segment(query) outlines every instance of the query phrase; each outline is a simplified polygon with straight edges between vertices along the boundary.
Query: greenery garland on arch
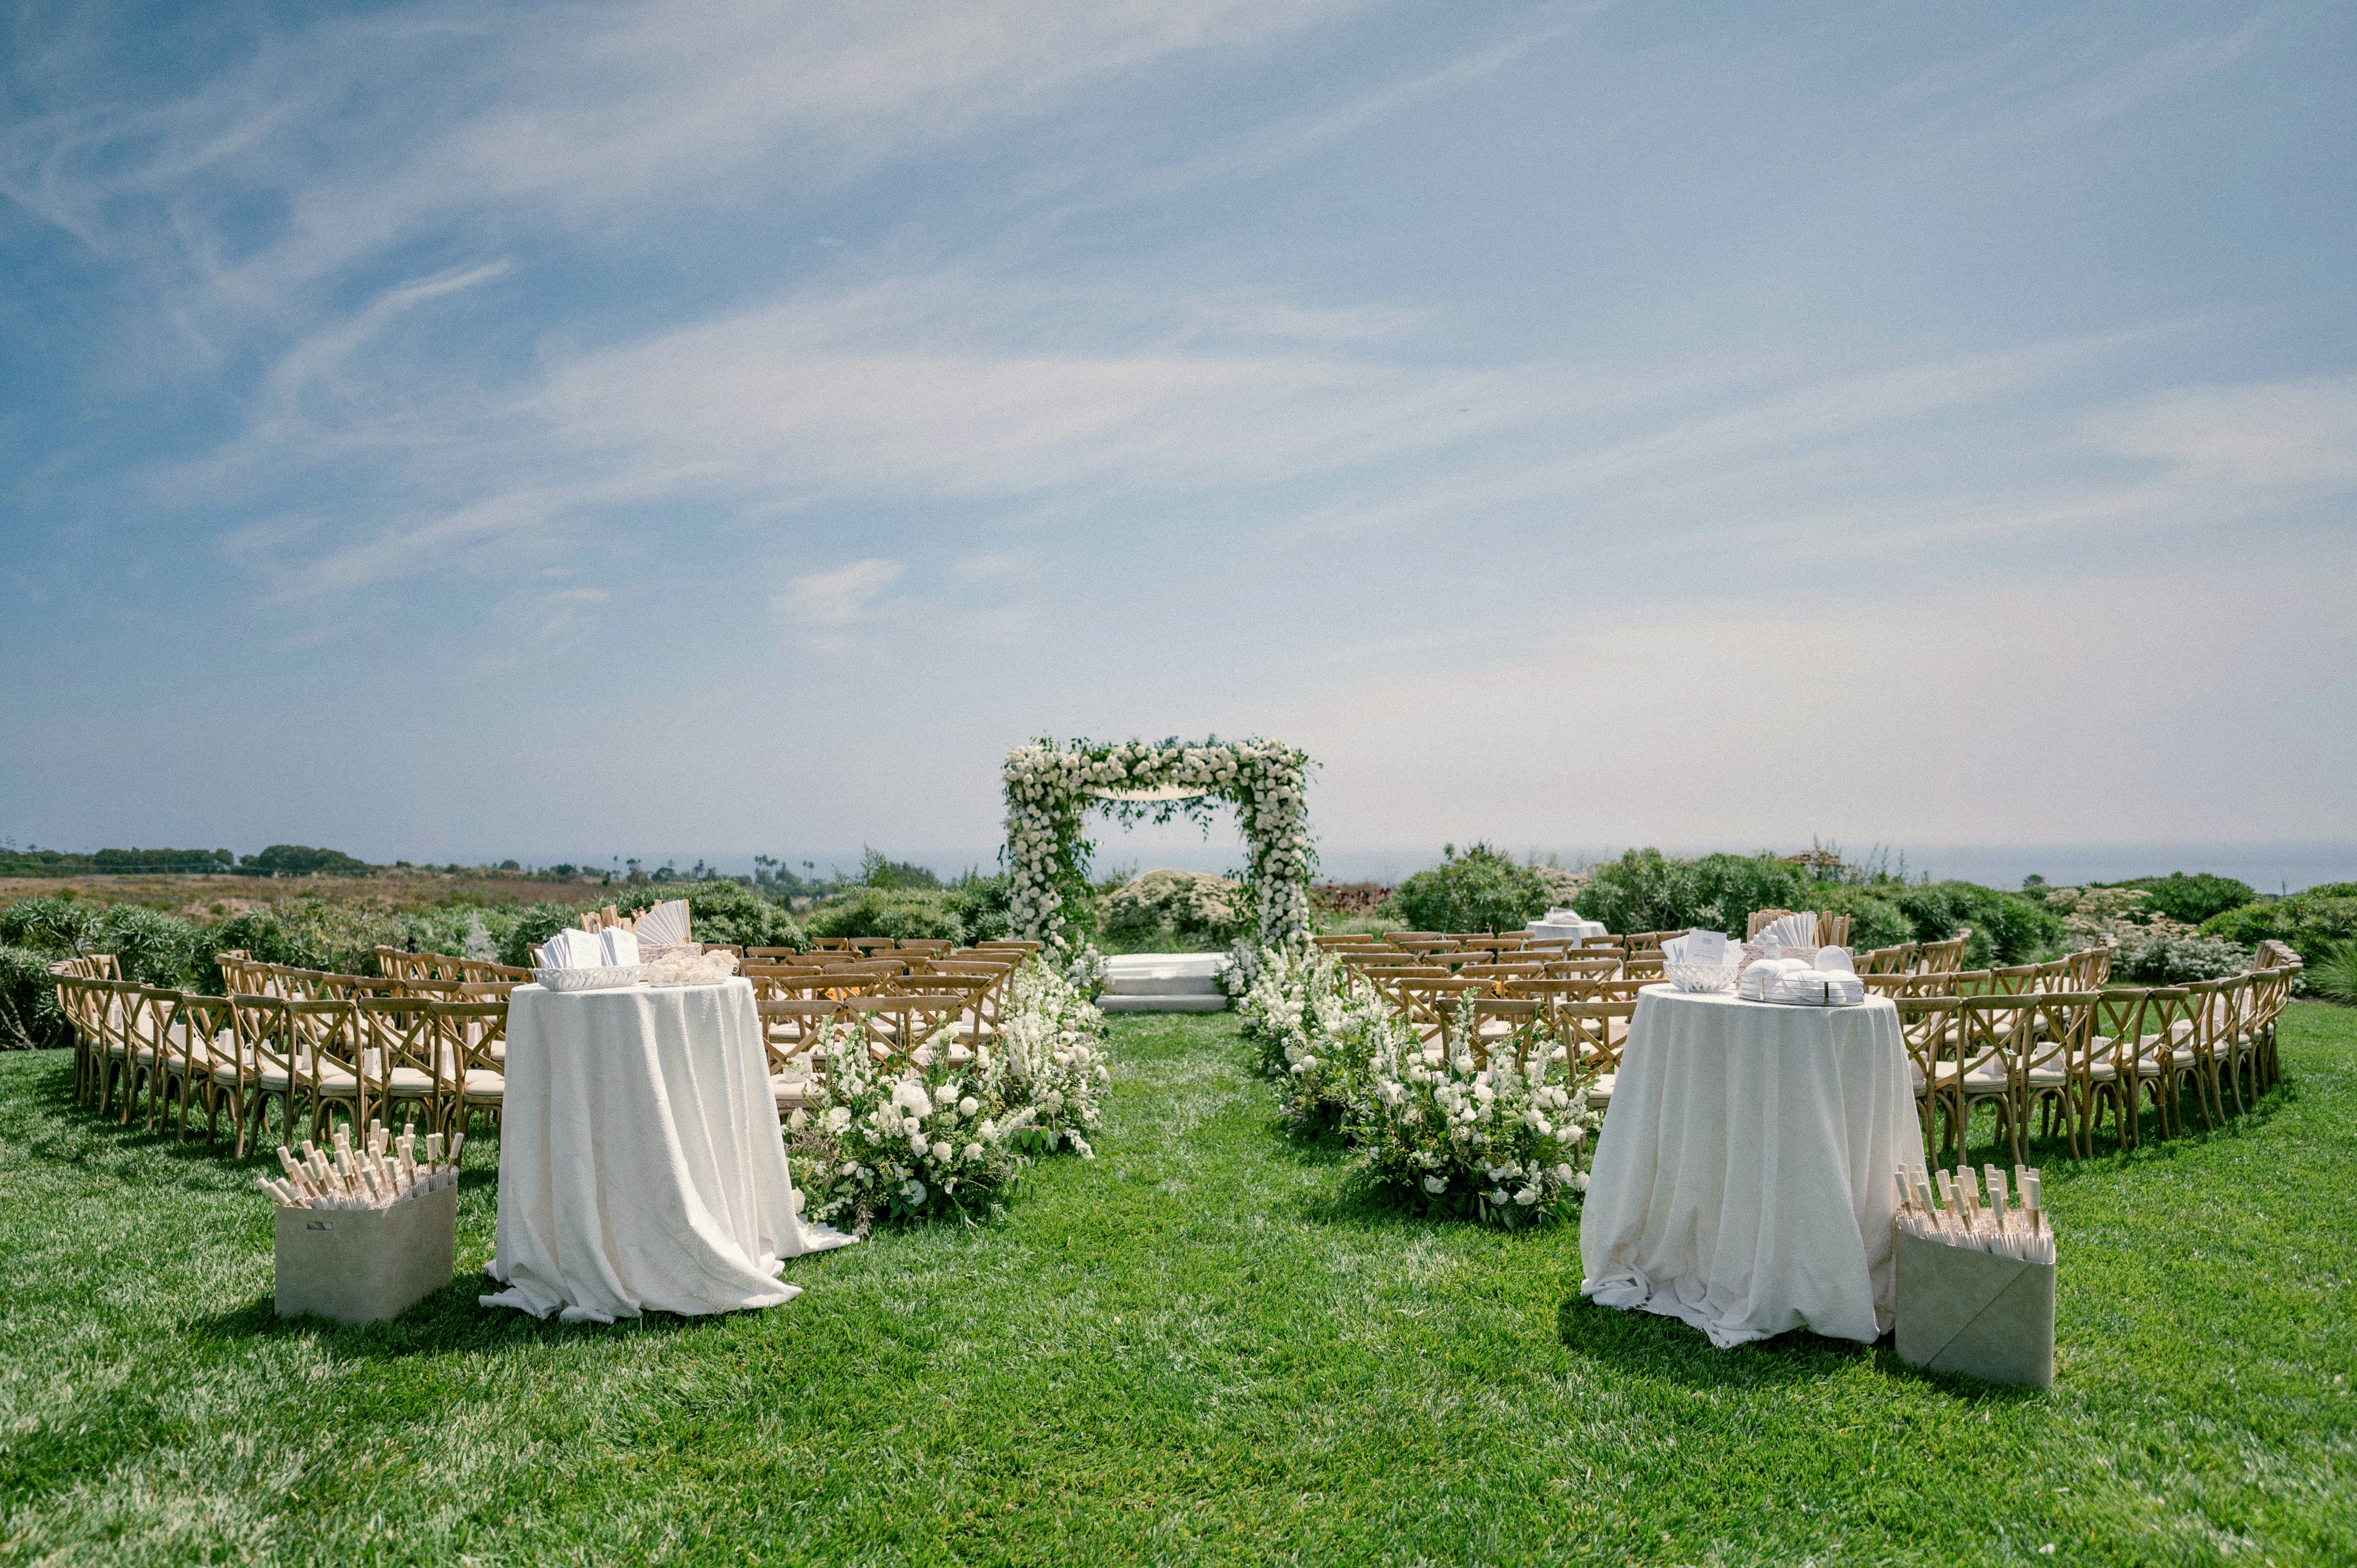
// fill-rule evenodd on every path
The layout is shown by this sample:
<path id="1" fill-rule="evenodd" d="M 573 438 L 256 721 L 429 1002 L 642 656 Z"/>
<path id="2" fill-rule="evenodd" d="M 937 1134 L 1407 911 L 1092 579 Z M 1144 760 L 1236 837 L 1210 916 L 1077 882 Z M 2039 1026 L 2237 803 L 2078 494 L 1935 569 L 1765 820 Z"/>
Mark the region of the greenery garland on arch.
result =
<path id="1" fill-rule="evenodd" d="M 1009 752 L 1002 770 L 1007 811 L 1005 860 L 1011 873 L 1010 925 L 1018 937 L 1041 941 L 1060 954 L 1071 950 L 1064 908 L 1087 897 L 1089 845 L 1082 830 L 1087 811 L 1099 808 L 1125 825 L 1185 818 L 1208 826 L 1219 803 L 1232 805 L 1250 851 L 1247 890 L 1256 902 L 1260 944 L 1287 948 L 1307 943 L 1311 929 L 1308 887 L 1315 863 L 1304 791 L 1310 761 L 1301 750 L 1264 739 L 1100 743 L 1079 739 L 1063 746 L 1044 737 Z"/>

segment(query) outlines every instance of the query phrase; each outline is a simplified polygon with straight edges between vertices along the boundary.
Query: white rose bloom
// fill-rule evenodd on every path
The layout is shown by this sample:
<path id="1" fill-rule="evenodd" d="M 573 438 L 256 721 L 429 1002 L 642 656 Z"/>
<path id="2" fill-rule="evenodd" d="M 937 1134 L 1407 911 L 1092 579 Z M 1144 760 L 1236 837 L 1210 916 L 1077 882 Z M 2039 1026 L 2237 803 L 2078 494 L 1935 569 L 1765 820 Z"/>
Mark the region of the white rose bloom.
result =
<path id="1" fill-rule="evenodd" d="M 966 1162 L 971 1163 L 980 1160 L 983 1155 L 983 1145 L 978 1142 L 973 1142 L 965 1145 L 962 1156 Z"/>
<path id="2" fill-rule="evenodd" d="M 1589 1181 L 1589 1173 L 1582 1172 L 1577 1174 L 1574 1177 L 1572 1183 L 1575 1189 L 1583 1193 L 1588 1190 Z"/>
<path id="3" fill-rule="evenodd" d="M 958 1102 L 957 1109 L 962 1117 L 972 1118 L 979 1109 L 979 1101 L 969 1094 Z"/>
<path id="4" fill-rule="evenodd" d="M 853 1113 L 849 1108 L 836 1105 L 828 1112 L 827 1123 L 830 1131 L 838 1133 L 847 1130 L 853 1122 Z"/>
<path id="5" fill-rule="evenodd" d="M 1559 1164 L 1554 1168 L 1553 1175 L 1557 1182 L 1566 1185 L 1573 1184 L 1576 1173 L 1568 1163 Z"/>
<path id="6" fill-rule="evenodd" d="M 1525 1187 L 1514 1193 L 1514 1200 L 1517 1205 L 1527 1207 L 1534 1205 L 1541 1195 L 1536 1187 Z"/>
<path id="7" fill-rule="evenodd" d="M 1482 1195 L 1484 1200 L 1493 1205 L 1501 1205 L 1507 1201 L 1508 1196 L 1502 1187 L 1497 1187 Z"/>
<path id="8" fill-rule="evenodd" d="M 935 1162 L 947 1162 L 952 1156 L 952 1146 L 947 1141 L 936 1141 L 931 1146 L 931 1155 Z"/>
<path id="9" fill-rule="evenodd" d="M 912 1177 L 905 1183 L 902 1191 L 910 1202 L 920 1204 L 925 1201 L 927 1190 L 923 1183 Z"/>
<path id="10" fill-rule="evenodd" d="M 1429 1194 L 1437 1195 L 1445 1191 L 1447 1184 L 1444 1178 L 1427 1175 L 1422 1181 L 1423 1188 Z"/>
<path id="11" fill-rule="evenodd" d="M 932 1104 L 937 1109 L 945 1109 L 954 1104 L 958 1097 L 958 1092 L 954 1085 L 945 1083 L 938 1087 L 932 1093 Z"/>
<path id="12" fill-rule="evenodd" d="M 909 1141 L 911 1154 L 918 1157 L 923 1157 L 928 1152 L 930 1144 L 920 1130 L 909 1134 Z"/>

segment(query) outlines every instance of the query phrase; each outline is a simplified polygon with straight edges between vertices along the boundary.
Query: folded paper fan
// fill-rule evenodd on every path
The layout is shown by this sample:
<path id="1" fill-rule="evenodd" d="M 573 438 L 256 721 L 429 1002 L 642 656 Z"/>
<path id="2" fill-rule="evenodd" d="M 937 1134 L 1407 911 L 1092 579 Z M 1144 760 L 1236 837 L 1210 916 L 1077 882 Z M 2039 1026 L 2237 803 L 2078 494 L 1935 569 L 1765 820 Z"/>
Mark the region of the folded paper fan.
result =
<path id="1" fill-rule="evenodd" d="M 1757 940 L 1786 950 L 1815 946 L 1817 918 L 1813 913 L 1802 912 L 1782 916 L 1757 936 Z"/>
<path id="2" fill-rule="evenodd" d="M 685 900 L 673 900 L 659 904 L 638 918 L 634 928 L 640 961 L 651 963 L 670 949 L 687 942 L 690 938 L 690 909 Z"/>

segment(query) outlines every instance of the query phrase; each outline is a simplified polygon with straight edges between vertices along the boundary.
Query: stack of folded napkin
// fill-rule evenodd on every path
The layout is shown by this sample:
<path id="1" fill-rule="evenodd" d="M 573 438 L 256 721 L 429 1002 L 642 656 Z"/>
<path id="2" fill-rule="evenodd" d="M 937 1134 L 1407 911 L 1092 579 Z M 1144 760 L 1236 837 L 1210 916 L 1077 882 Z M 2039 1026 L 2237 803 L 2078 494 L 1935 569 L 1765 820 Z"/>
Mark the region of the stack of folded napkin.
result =
<path id="1" fill-rule="evenodd" d="M 640 961 L 637 939 L 631 931 L 611 928 L 597 933 L 568 929 L 556 931 L 540 950 L 544 967 L 564 970 L 636 966 Z"/>
<path id="2" fill-rule="evenodd" d="M 1765 959 L 1748 966 L 1738 980 L 1738 995 L 1748 1000 L 1813 1005 L 1853 1005 L 1864 1001 L 1866 993 L 1862 981 L 1856 975 L 1849 953 L 1839 948 L 1821 949 L 1813 964 L 1800 960 Z"/>

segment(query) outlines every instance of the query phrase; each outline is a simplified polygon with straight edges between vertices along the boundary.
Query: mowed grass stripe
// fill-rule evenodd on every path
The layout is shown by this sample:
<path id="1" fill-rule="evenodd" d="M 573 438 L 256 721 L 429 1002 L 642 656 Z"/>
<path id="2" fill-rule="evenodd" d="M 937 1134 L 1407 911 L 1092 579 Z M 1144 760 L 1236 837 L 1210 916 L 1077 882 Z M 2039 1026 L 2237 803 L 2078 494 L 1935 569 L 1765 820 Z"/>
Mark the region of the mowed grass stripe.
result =
<path id="1" fill-rule="evenodd" d="M 1722 1354 L 1679 1323 L 1581 1303 L 1576 1233 L 1504 1235 L 1402 1219 L 1352 1183 L 1346 1150 L 1286 1142 L 1227 1016 L 1136 1016 L 1115 1023 L 1115 1082 L 1097 1163 L 1048 1162 L 998 1223 L 899 1232 L 788 1266 L 805 1295 L 768 1314 L 572 1328 L 475 1306 L 496 1212 L 489 1157 L 461 1192 L 461 1280 L 395 1324 L 346 1330 L 271 1317 L 270 1216 L 246 1163 L 100 1121 L 67 1102 L 68 1063 L 56 1052 L 0 1057 L 0 1562 L 1078 1562 L 2185 1563 L 2247 1557 L 2332 1563 L 2357 1558 L 2357 1337 L 2348 1290 L 2357 1245 L 2357 1012 L 2296 1005 L 2283 1026 L 2291 1081 L 2250 1116 L 2216 1133 L 2078 1164 L 2043 1155 L 2064 1246 L 2059 1387 L 2042 1395 L 1922 1377 L 1879 1351 L 1799 1336 Z"/>

